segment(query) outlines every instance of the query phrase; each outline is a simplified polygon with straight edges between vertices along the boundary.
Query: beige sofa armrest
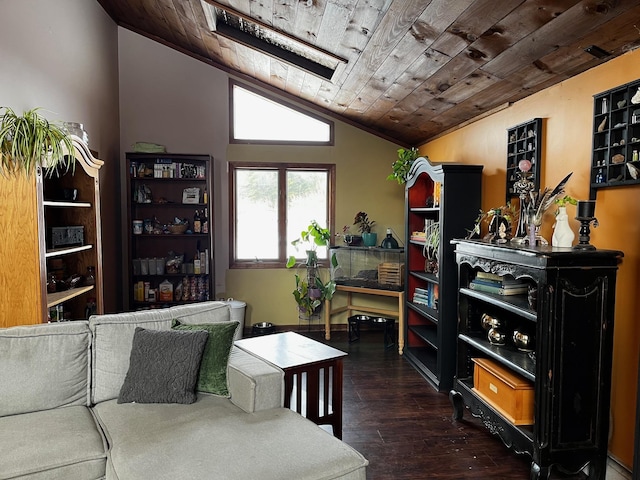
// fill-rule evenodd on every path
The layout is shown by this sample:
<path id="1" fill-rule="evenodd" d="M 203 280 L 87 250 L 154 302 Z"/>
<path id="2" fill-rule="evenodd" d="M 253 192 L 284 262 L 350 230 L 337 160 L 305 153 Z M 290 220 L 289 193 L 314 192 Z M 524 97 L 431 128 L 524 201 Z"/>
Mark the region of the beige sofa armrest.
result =
<path id="1" fill-rule="evenodd" d="M 234 346 L 229 359 L 227 375 L 231 401 L 240 408 L 249 413 L 284 406 L 284 371 Z"/>

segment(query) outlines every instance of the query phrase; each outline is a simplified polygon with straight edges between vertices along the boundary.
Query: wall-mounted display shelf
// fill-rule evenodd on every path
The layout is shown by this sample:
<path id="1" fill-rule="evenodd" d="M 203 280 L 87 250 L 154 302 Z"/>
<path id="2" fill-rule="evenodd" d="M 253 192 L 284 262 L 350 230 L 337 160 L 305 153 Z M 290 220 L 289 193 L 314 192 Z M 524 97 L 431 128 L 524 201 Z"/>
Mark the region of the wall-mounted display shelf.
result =
<path id="1" fill-rule="evenodd" d="M 514 185 L 518 180 L 518 165 L 521 160 L 527 160 L 532 164 L 530 169 L 531 175 L 529 178 L 535 185 L 534 192 L 540 189 L 541 164 L 542 142 L 542 118 L 536 118 L 531 120 L 510 128 L 507 131 L 507 154 L 506 177 L 506 201 L 509 202 L 514 198 L 518 198 L 518 193 L 514 191 Z"/>
<path id="2" fill-rule="evenodd" d="M 633 185 L 640 185 L 640 79 L 608 91 L 594 95 L 594 110 L 592 155 L 590 176 L 591 188 L 591 199 L 595 199 L 596 191 L 602 188 Z"/>

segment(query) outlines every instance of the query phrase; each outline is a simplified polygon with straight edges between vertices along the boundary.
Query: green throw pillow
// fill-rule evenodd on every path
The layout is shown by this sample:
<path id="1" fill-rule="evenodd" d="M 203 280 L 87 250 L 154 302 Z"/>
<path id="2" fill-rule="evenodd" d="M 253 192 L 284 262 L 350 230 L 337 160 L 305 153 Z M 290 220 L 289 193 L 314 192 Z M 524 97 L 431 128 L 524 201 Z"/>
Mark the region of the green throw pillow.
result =
<path id="1" fill-rule="evenodd" d="M 174 403 L 189 404 L 196 400 L 195 388 L 201 360 L 208 335 L 203 331 L 189 331 L 153 330 L 136 327 L 133 339 L 129 368 L 119 394 L 117 403 Z"/>
<path id="2" fill-rule="evenodd" d="M 229 357 L 234 340 L 234 335 L 239 323 L 238 321 L 230 322 L 223 322 L 208 324 L 195 324 L 191 325 L 183 324 L 176 320 L 174 320 L 172 328 L 178 330 L 203 330 L 208 332 L 208 339 L 206 343 L 200 367 L 196 390 L 221 396 L 229 397 L 229 393 L 227 381 L 227 369 Z"/>

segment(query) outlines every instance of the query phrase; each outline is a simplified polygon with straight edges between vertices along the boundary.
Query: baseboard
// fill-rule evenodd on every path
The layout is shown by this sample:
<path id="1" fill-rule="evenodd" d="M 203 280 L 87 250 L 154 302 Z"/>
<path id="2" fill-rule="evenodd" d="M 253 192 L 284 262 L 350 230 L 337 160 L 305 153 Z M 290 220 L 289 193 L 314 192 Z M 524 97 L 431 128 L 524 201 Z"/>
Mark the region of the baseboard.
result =
<path id="1" fill-rule="evenodd" d="M 607 469 L 606 480 L 632 480 L 632 472 L 614 457 L 609 454 L 607 464 Z"/>

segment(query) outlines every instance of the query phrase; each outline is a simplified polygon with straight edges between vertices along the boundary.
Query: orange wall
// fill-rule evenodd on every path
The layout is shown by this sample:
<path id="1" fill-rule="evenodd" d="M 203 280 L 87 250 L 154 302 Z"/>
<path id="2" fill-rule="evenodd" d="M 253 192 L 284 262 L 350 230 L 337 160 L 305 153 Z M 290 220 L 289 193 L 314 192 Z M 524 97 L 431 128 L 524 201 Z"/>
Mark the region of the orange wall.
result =
<path id="1" fill-rule="evenodd" d="M 568 172 L 574 172 L 565 189 L 574 198 L 588 199 L 593 121 L 593 95 L 640 78 L 640 50 L 636 50 L 514 104 L 499 112 L 421 146 L 420 151 L 434 161 L 451 161 L 484 165 L 482 210 L 505 204 L 505 179 L 507 128 L 537 117 L 543 118 L 543 146 L 541 186 L 554 187 Z M 597 195 L 596 214 L 601 226 L 592 230 L 591 243 L 599 248 L 623 250 L 624 258 L 618 273 L 616 295 L 612 397 L 613 425 L 609 447 L 611 455 L 630 468 L 633 463 L 634 414 L 635 410 L 640 330 L 637 319 L 640 308 L 640 185 L 628 187 L 600 190 Z M 543 227 L 543 236 L 549 240 L 552 234 L 553 214 L 547 214 Z M 577 221 L 572 219 L 574 231 L 578 229 Z"/>

